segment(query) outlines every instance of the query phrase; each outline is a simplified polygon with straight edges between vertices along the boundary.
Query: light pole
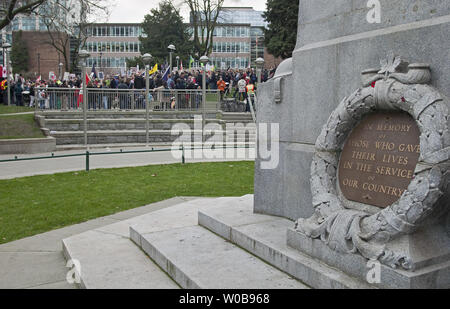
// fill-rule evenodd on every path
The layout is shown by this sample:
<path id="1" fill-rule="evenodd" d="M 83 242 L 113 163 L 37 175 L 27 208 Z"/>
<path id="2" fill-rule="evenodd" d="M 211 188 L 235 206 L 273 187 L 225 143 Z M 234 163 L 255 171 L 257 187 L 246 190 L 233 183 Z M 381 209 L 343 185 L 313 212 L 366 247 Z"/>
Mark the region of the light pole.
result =
<path id="1" fill-rule="evenodd" d="M 6 69 L 7 75 L 7 90 L 8 106 L 12 105 L 11 104 L 11 91 L 10 74 L 10 70 L 9 51 L 7 51 L 11 48 L 11 44 L 9 43 L 4 43 L 2 47 L 5 52 L 6 50 L 6 54 L 4 51 L 5 59 L 5 65 L 7 65 L 7 71 Z"/>
<path id="2" fill-rule="evenodd" d="M 40 53 L 37 54 L 38 58 L 38 72 L 39 76 L 41 76 L 40 63 Z"/>
<path id="3" fill-rule="evenodd" d="M 59 65 L 59 79 L 61 82 L 62 78 L 62 71 L 63 63 L 59 63 L 58 67 Z"/>
<path id="4" fill-rule="evenodd" d="M 6 66 L 5 53 L 5 47 L 3 46 L 6 44 L 2 42 L 2 66 L 4 67 Z"/>
<path id="5" fill-rule="evenodd" d="M 263 58 L 257 58 L 255 62 L 257 67 L 258 81 L 258 87 L 261 82 L 261 79 L 262 71 L 265 61 Z"/>
<path id="6" fill-rule="evenodd" d="M 7 77 L 8 89 L 8 106 L 10 106 L 12 101 L 11 97 L 12 85 L 13 79 L 11 79 L 12 71 L 12 62 L 10 59 L 10 54 L 8 50 L 7 52 L 8 60 Z"/>
<path id="7" fill-rule="evenodd" d="M 86 79 L 87 71 L 86 73 L 87 64 L 87 60 L 90 56 L 90 54 L 85 50 L 81 50 L 79 53 L 79 57 L 81 61 L 82 65 L 82 70 L 83 100 L 83 106 L 84 128 L 84 139 L 85 145 L 87 150 L 89 150 L 88 146 L 87 125 L 87 87 L 86 83 L 87 83 Z"/>
<path id="8" fill-rule="evenodd" d="M 150 103 L 149 96 L 149 84 L 150 86 L 149 77 L 150 63 L 152 59 L 152 55 L 148 53 L 147 53 L 142 56 L 142 58 L 145 64 L 146 86 L 145 98 L 146 106 L 146 145 L 148 148 L 149 144 L 149 114 L 150 106 L 149 108 Z"/>
<path id="9" fill-rule="evenodd" d="M 175 53 L 176 47 L 172 44 L 168 46 L 168 48 L 170 55 L 170 71 L 169 71 L 172 76 L 172 71 L 173 67 L 172 58 L 174 51 Z"/>
<path id="10" fill-rule="evenodd" d="M 209 60 L 208 56 L 205 55 L 200 58 L 200 62 L 203 64 L 202 87 L 202 139 L 203 145 L 205 142 L 205 135 L 206 115 L 206 65 L 208 64 Z"/>

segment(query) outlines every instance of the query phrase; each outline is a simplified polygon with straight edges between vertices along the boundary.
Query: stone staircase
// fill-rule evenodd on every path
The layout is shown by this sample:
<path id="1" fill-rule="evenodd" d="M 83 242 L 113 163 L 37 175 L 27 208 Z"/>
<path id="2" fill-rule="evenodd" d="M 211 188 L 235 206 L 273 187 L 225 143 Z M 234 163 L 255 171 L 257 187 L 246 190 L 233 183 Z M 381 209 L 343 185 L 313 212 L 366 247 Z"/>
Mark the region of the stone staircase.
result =
<path id="1" fill-rule="evenodd" d="M 238 198 L 200 199 L 181 203 L 174 206 L 80 234 L 63 240 L 63 248 L 66 259 L 79 261 L 81 268 L 81 287 L 90 289 L 105 288 L 121 288 L 174 289 L 178 288 L 197 289 L 274 289 L 343 288 L 373 288 L 367 284 L 347 275 L 288 246 L 286 241 L 287 231 L 294 223 L 285 219 L 263 215 L 253 214 L 253 195 Z"/>
<path id="2" fill-rule="evenodd" d="M 146 143 L 146 116 L 145 111 L 91 111 L 87 113 L 88 144 L 93 145 L 101 145 L 106 146 L 140 144 Z M 43 131 L 49 136 L 55 137 L 58 148 L 71 147 L 84 144 L 84 124 L 82 111 L 46 111 L 37 113 L 36 117 Z M 169 145 L 179 138 L 178 134 L 174 136 L 171 131 L 173 128 L 190 129 L 192 134 L 191 142 L 195 141 L 194 135 L 202 135 L 201 112 L 164 112 L 152 111 L 150 115 L 149 128 L 149 142 L 153 145 Z M 224 134 L 224 142 L 249 145 L 253 145 L 256 141 L 256 128 L 252 121 L 251 115 L 243 113 L 225 113 L 208 110 L 206 123 L 208 127 L 218 128 L 216 134 Z M 207 138 L 211 137 L 211 133 L 207 133 Z M 242 126 L 235 129 L 235 125 Z"/>

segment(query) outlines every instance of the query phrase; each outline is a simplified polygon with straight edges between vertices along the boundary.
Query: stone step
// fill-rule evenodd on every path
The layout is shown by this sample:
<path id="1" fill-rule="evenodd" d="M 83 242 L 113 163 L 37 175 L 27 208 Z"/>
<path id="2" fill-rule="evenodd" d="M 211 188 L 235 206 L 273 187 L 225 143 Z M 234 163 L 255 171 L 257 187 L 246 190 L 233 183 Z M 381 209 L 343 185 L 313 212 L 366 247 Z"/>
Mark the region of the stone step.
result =
<path id="1" fill-rule="evenodd" d="M 66 260 L 79 261 L 81 268 L 81 280 L 80 287 L 87 289 L 176 289 L 180 287 L 172 280 L 156 265 L 136 246 L 128 239 L 124 237 L 99 231 L 94 230 L 63 240 L 63 250 Z"/>
<path id="2" fill-rule="evenodd" d="M 199 212 L 199 225 L 209 230 L 260 258 L 270 264 L 314 288 L 324 289 L 337 288 L 365 289 L 374 287 L 365 282 L 349 276 L 344 273 L 292 248 L 287 245 L 287 230 L 293 227 L 294 223 L 286 219 L 253 213 L 253 196 L 247 196 L 242 198 L 236 199 Z"/>
<path id="3" fill-rule="evenodd" d="M 253 120 L 252 117 L 251 113 L 241 112 L 237 113 L 222 113 L 222 115 L 221 119 L 226 120 L 240 119 L 243 120 Z"/>
<path id="4" fill-rule="evenodd" d="M 201 199 L 179 203 L 173 206 L 142 215 L 110 225 L 79 234 L 63 240 L 63 251 L 67 260 L 79 260 L 81 268 L 81 288 L 93 289 L 176 289 L 180 287 L 164 272 L 139 248 L 129 238 L 131 225 L 142 224 L 147 225 L 156 230 L 163 230 L 169 227 L 183 227 L 197 224 L 197 211 L 213 204 L 215 199 Z"/>
<path id="5" fill-rule="evenodd" d="M 145 143 L 126 143 L 122 144 L 118 143 L 116 144 L 90 144 L 89 147 L 91 150 L 95 149 L 99 149 L 104 150 L 109 148 L 112 151 L 117 151 L 118 149 L 131 148 L 140 148 L 145 147 Z M 255 142 L 229 142 L 218 145 L 221 147 L 242 147 L 255 148 Z M 75 144 L 71 145 L 59 145 L 56 147 L 57 151 L 80 150 L 85 150 L 86 146 L 82 144 Z M 150 143 L 148 148 L 158 148 L 171 149 L 173 143 Z M 201 147 L 203 143 L 193 143 L 190 145 L 186 145 L 186 147 Z"/>
<path id="6" fill-rule="evenodd" d="M 98 110 L 96 111 L 88 111 L 87 114 L 88 119 L 113 119 L 136 118 L 146 119 L 146 110 L 130 110 L 126 111 L 116 110 Z M 150 118 L 165 119 L 192 119 L 202 116 L 202 111 L 150 111 Z M 42 116 L 48 119 L 83 119 L 83 111 L 81 110 L 59 111 L 40 111 L 36 114 Z M 217 119 L 217 111 L 210 111 L 208 110 L 206 115 L 208 119 Z"/>
<path id="7" fill-rule="evenodd" d="M 146 119 L 146 110 L 128 111 L 111 110 L 105 111 L 99 110 L 97 111 L 88 111 L 87 114 L 88 119 L 114 119 L 135 118 Z M 203 113 L 202 111 L 150 111 L 150 118 L 161 119 L 193 119 L 196 117 L 201 117 Z M 250 113 L 224 113 L 220 111 L 211 111 L 207 110 L 207 119 L 217 119 L 218 117 L 222 120 L 228 122 L 233 122 L 237 121 L 245 123 L 254 121 Z M 47 119 L 83 119 L 83 110 L 72 110 L 70 111 L 38 111 L 37 115 L 44 117 Z"/>
<path id="8" fill-rule="evenodd" d="M 146 119 L 142 118 L 127 118 L 117 119 L 96 118 L 87 120 L 88 130 L 94 131 L 101 130 L 146 130 Z M 49 119 L 45 120 L 45 127 L 52 131 L 81 131 L 84 127 L 84 119 Z M 194 129 L 196 124 L 194 119 L 149 119 L 149 130 L 171 130 L 174 125 L 182 124 L 187 125 L 192 129 Z M 225 124 L 224 122 L 216 119 L 208 119 L 205 124 L 215 124 L 221 126 Z M 200 125 L 201 127 L 201 120 Z"/>
<path id="9" fill-rule="evenodd" d="M 166 272 L 183 288 L 190 289 L 304 289 L 308 287 L 243 250 L 220 237 L 199 226 L 189 227 L 156 233 L 140 235 L 141 248 Z"/>
<path id="10" fill-rule="evenodd" d="M 100 131 L 88 131 L 88 144 L 129 144 L 146 143 L 146 130 L 102 130 Z M 50 131 L 50 136 L 54 137 L 58 146 L 65 145 L 79 145 L 84 144 L 84 131 Z M 171 130 L 150 130 L 149 135 L 149 142 L 153 144 L 162 143 L 172 143 L 180 139 L 180 135 L 172 135 Z M 201 130 L 186 131 L 182 138 L 185 142 L 194 142 L 198 136 L 203 135 Z M 256 140 L 256 135 L 234 139 L 234 142 L 250 142 L 254 143 Z M 215 136 L 220 135 L 225 136 L 225 131 L 215 132 Z M 211 132 L 206 131 L 206 137 L 207 139 L 211 137 Z M 223 142 L 229 142 L 225 137 Z"/>
<path id="11" fill-rule="evenodd" d="M 197 221 L 192 218 L 192 209 L 179 209 L 173 209 L 173 216 L 171 220 L 169 214 L 156 214 L 152 217 L 147 217 L 148 221 L 130 227 L 131 239 L 159 266 L 175 281 L 183 288 L 192 289 L 292 289 L 304 289 L 309 287 L 285 273 L 269 265 L 255 256 L 224 239 L 197 225 Z M 206 207 L 197 207 L 197 211 L 210 208 L 214 205 L 225 205 L 233 202 L 236 198 L 215 199 Z M 191 225 L 186 223 L 184 227 L 180 224 L 176 225 L 172 223 L 173 220 L 183 220 L 184 216 L 191 219 Z M 164 222 L 171 222 L 171 224 L 165 226 Z"/>
<path id="12" fill-rule="evenodd" d="M 247 136 L 256 137 L 257 133 L 255 132 L 234 132 L 226 131 L 226 136 L 231 138 L 236 137 L 245 137 Z"/>

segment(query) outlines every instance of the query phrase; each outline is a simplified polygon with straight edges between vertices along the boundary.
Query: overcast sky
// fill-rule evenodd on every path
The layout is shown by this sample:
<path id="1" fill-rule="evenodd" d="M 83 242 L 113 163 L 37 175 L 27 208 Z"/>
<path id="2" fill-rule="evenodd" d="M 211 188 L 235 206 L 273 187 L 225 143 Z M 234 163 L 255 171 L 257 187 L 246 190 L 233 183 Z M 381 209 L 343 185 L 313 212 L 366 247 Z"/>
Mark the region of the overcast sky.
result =
<path id="1" fill-rule="evenodd" d="M 111 15 L 108 22 L 117 23 L 139 23 L 143 21 L 145 15 L 149 13 L 152 8 L 157 8 L 160 0 L 113 0 L 114 5 L 111 9 Z M 252 7 L 257 10 L 264 11 L 266 0 L 225 0 L 225 6 Z M 188 11 L 183 6 L 182 10 L 182 14 L 186 19 L 189 15 Z M 175 0 L 175 3 L 183 2 L 180 0 Z"/>

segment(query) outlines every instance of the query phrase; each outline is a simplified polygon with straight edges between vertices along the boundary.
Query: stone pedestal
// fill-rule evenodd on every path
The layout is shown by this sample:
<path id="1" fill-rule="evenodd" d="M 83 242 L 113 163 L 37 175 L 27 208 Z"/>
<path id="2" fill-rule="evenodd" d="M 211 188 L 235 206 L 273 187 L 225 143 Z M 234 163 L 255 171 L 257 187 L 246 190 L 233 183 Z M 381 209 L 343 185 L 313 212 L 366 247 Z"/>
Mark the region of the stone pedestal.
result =
<path id="1" fill-rule="evenodd" d="M 445 0 L 427 3 L 410 0 L 381 0 L 381 24 L 370 24 L 367 20 L 367 1 L 338 0 L 334 1 L 301 0 L 297 46 L 292 58 L 281 65 L 273 79 L 261 86 L 258 92 L 258 123 L 280 123 L 280 162 L 276 169 L 262 169 L 264 160 L 257 158 L 255 177 L 255 213 L 282 217 L 297 221 L 296 226 L 288 230 L 287 245 L 353 277 L 365 281 L 368 271 L 367 264 L 369 260 L 380 262 L 382 282 L 374 285 L 383 288 L 450 288 L 450 235 L 449 231 L 450 161 L 450 126 L 449 107 L 450 88 L 448 52 L 450 48 L 450 8 Z M 417 123 L 420 129 L 420 158 L 411 184 L 399 200 L 383 210 L 345 200 L 337 182 L 337 168 L 344 143 L 351 132 L 366 115 L 387 110 L 408 113 Z M 409 60 L 410 66 L 394 54 Z"/>

